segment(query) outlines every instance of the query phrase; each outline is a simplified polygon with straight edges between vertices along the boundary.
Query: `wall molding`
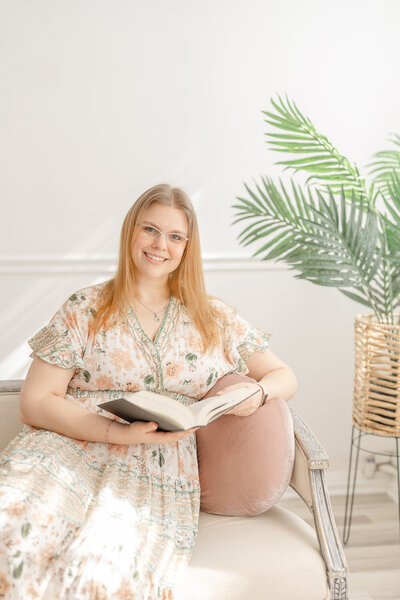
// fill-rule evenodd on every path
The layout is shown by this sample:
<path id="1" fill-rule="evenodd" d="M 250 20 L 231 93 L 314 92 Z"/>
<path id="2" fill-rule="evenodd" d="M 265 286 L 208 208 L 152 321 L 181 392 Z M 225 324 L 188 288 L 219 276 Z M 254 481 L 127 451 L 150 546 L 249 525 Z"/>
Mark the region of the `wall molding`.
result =
<path id="1" fill-rule="evenodd" d="M 70 254 L 66 255 L 4 255 L 0 256 L 0 275 L 28 275 L 39 274 L 48 275 L 85 273 L 92 274 L 111 274 L 115 272 L 117 261 L 117 256 L 113 254 Z M 211 253 L 203 255 L 203 265 L 205 271 L 265 271 L 288 270 L 284 263 L 277 263 L 270 261 L 265 261 L 249 256 L 240 255 L 232 253 Z"/>

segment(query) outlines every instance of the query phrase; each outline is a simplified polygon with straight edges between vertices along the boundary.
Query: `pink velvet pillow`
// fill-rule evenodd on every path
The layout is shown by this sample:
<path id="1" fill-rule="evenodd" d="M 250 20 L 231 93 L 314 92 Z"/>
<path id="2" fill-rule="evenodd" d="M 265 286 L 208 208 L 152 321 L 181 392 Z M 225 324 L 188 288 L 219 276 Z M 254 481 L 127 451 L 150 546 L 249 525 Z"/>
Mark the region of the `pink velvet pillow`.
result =
<path id="1" fill-rule="evenodd" d="M 267 510 L 275 504 L 289 485 L 294 461 L 294 436 L 292 418 L 286 402 L 278 398 L 270 398 L 265 405 L 249 416 L 225 415 L 196 432 L 201 494 L 201 510 L 205 512 L 233 516 L 247 516 L 259 514 Z M 256 380 L 237 374 L 230 374 L 221 378 L 204 397 L 208 397 L 227 386 L 244 381 L 252 383 Z"/>

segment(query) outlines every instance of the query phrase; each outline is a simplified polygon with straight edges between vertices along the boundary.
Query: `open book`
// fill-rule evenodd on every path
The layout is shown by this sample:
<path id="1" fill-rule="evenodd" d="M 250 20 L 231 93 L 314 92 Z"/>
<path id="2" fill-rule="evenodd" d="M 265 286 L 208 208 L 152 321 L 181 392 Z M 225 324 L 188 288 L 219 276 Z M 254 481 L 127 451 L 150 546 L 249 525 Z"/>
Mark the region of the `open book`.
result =
<path id="1" fill-rule="evenodd" d="M 145 390 L 134 393 L 130 399 L 120 398 L 102 403 L 97 406 L 129 422 L 138 421 L 152 421 L 157 422 L 160 430 L 169 431 L 178 431 L 206 425 L 218 418 L 240 403 L 258 392 L 258 390 L 252 392 L 247 388 L 240 388 L 219 396 L 215 396 L 204 399 L 187 406 L 167 396 Z"/>

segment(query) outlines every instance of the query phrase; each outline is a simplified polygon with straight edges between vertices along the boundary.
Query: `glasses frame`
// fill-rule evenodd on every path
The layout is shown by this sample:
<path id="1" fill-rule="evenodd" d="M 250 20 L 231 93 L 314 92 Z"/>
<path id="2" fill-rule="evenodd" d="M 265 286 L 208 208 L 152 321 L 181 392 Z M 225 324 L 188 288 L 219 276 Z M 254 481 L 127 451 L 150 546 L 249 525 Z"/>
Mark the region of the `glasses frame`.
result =
<path id="1" fill-rule="evenodd" d="M 158 239 L 162 233 L 165 237 L 167 245 L 171 244 L 174 245 L 179 245 L 184 243 L 179 241 L 169 239 L 168 236 L 173 234 L 180 235 L 183 239 L 186 244 L 190 238 L 186 236 L 179 232 L 165 232 L 160 230 L 156 227 L 152 225 L 143 223 L 137 223 L 137 226 L 142 228 L 146 227 L 150 227 L 155 230 L 159 234 L 153 234 L 146 232 L 143 228 L 143 232 L 151 238 Z"/>

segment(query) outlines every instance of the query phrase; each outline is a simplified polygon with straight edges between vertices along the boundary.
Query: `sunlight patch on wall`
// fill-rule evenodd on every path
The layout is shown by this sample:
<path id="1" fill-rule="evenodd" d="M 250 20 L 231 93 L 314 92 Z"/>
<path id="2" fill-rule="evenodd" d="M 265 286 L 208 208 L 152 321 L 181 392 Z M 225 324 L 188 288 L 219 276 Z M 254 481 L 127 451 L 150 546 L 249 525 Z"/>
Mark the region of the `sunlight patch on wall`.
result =
<path id="1" fill-rule="evenodd" d="M 31 351 L 27 343 L 28 339 L 34 335 L 38 330 L 46 324 L 69 296 L 80 289 L 107 279 L 105 277 L 82 275 L 71 275 L 67 277 L 58 275 L 38 278 L 20 293 L 14 297 L 13 302 L 4 306 L 0 312 L 1 345 L 0 350 L 0 379 L 24 378 L 31 362 L 29 355 Z"/>
<path id="2" fill-rule="evenodd" d="M 31 363 L 31 359 L 27 355 L 30 349 L 26 342 L 24 342 L 10 352 L 8 357 L 2 360 L 0 364 L 0 379 L 4 380 L 11 379 L 24 379 L 27 371 Z"/>

